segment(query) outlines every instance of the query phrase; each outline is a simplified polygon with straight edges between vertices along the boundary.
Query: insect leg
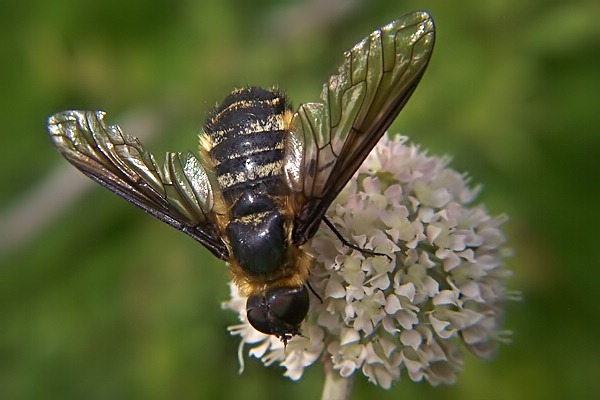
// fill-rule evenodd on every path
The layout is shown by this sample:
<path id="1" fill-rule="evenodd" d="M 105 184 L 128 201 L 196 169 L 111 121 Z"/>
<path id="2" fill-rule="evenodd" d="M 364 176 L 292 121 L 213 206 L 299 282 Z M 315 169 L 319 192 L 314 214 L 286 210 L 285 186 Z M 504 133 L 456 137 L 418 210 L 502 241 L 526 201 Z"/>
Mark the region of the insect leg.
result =
<path id="1" fill-rule="evenodd" d="M 314 295 L 318 298 L 322 305 L 323 301 L 321 297 L 321 296 L 318 295 L 314 289 L 310 284 L 310 282 L 306 281 L 307 286 Z"/>
<path id="2" fill-rule="evenodd" d="M 332 222 L 325 217 L 323 217 L 323 221 L 332 231 L 341 242 L 346 246 L 353 249 L 365 254 L 373 256 L 386 256 L 391 263 L 392 259 L 389 255 L 382 253 L 376 252 L 372 250 L 362 248 L 355 245 L 351 243 L 346 239 L 343 236 L 335 227 Z"/>

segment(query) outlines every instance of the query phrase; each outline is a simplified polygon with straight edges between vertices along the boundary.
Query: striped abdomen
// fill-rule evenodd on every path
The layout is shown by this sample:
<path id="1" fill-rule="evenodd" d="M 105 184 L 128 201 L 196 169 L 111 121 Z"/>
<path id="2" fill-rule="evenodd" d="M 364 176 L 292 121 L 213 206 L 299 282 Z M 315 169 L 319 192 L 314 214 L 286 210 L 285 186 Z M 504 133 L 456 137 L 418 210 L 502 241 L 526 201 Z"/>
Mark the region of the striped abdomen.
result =
<path id="1" fill-rule="evenodd" d="M 255 88 L 242 88 L 234 91 L 218 106 L 212 111 L 204 128 L 204 136 L 201 141 L 212 162 L 228 215 L 227 221 L 221 229 L 230 250 L 229 265 L 238 286 L 249 295 L 256 294 L 256 290 L 264 290 L 265 284 L 284 280 L 296 273 L 295 268 L 289 266 L 290 248 L 288 241 L 291 215 L 286 215 L 280 207 L 289 190 L 285 181 L 283 163 L 285 137 L 291 112 L 284 97 L 278 92 Z"/>
<path id="2" fill-rule="evenodd" d="M 236 90 L 212 111 L 204 128 L 204 133 L 210 141 L 209 155 L 214 163 L 216 175 L 226 203 L 233 204 L 243 192 L 249 190 L 274 196 L 285 195 L 286 186 L 283 182 L 283 164 L 285 132 L 287 128 L 286 118 L 290 110 L 285 98 L 279 92 L 251 87 Z"/>

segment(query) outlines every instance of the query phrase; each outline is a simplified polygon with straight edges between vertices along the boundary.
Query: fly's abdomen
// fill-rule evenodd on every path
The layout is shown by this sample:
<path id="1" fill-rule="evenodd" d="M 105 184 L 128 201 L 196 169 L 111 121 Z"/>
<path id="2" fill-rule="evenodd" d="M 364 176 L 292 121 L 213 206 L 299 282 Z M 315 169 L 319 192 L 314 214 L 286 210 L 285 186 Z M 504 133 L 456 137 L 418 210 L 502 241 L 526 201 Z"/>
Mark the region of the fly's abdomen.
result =
<path id="1" fill-rule="evenodd" d="M 286 115 L 290 110 L 285 98 L 279 92 L 251 87 L 235 90 L 218 106 L 212 112 L 203 130 L 211 144 L 209 154 L 215 165 L 215 172 L 225 200 L 228 204 L 233 204 L 242 192 L 252 190 L 273 196 L 284 195 L 287 188 L 283 181 L 284 138 L 287 130 Z"/>

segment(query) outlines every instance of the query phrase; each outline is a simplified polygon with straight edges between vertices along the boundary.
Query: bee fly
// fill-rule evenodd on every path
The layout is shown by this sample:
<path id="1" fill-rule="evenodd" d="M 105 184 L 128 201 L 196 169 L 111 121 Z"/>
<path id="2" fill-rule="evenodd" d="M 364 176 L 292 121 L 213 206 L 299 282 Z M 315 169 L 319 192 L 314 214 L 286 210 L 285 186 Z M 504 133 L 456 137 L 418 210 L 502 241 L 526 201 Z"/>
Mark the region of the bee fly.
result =
<path id="1" fill-rule="evenodd" d="M 373 32 L 344 54 L 345 58 L 337 73 L 324 85 L 320 103 L 304 103 L 294 113 L 282 91 L 248 87 L 235 90 L 211 112 L 200 136 L 200 159 L 189 153 L 167 153 L 162 167 L 143 148 L 137 139 L 124 135 L 118 126 L 106 126 L 101 111 L 64 111 L 51 116 L 48 121 L 49 136 L 66 159 L 90 178 L 154 216 L 194 238 L 219 258 L 226 261 L 237 286 L 247 297 L 247 317 L 252 326 L 263 333 L 274 335 L 286 343 L 292 336 L 300 334 L 300 325 L 308 314 L 309 298 L 307 288 L 310 260 L 305 250 L 322 222 L 335 229 L 324 217 L 327 209 L 361 164 L 411 96 L 424 72 L 431 56 L 434 42 L 434 24 L 427 12 L 412 12 Z"/>

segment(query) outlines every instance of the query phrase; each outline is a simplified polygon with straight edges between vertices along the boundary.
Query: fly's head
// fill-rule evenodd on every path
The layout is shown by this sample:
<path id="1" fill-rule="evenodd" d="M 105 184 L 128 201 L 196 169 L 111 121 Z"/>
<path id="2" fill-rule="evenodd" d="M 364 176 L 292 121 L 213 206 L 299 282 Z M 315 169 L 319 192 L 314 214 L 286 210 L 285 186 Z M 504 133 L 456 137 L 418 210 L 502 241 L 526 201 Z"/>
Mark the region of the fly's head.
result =
<path id="1" fill-rule="evenodd" d="M 282 340 L 286 344 L 289 339 L 296 335 L 300 335 L 300 325 L 307 316 L 309 308 L 309 295 L 305 285 L 300 287 L 290 287 L 278 288 L 266 291 L 264 294 L 252 295 L 248 298 L 246 311 L 248 320 L 255 329 L 265 334 L 274 335 Z"/>

